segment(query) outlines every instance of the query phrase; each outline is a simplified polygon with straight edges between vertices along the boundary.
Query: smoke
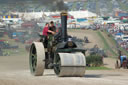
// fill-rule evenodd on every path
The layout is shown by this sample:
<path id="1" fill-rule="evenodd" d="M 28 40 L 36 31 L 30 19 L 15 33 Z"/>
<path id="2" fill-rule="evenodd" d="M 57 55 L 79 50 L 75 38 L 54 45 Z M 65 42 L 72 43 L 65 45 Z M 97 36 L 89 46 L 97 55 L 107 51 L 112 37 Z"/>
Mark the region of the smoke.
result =
<path id="1" fill-rule="evenodd" d="M 59 11 L 63 10 L 67 10 L 68 9 L 67 5 L 66 7 L 63 0 L 0 0 L 0 3 L 11 4 L 19 4 L 17 5 L 21 4 L 26 4 L 26 2 L 28 6 L 28 2 L 30 4 L 36 4 L 34 3 L 39 4 L 40 4 L 49 8 L 50 8 L 51 11 L 54 11 L 59 10 Z M 21 5 L 23 6 L 25 5 Z"/>
<path id="2" fill-rule="evenodd" d="M 59 0 L 61 1 L 57 1 L 55 5 L 56 9 L 57 10 L 61 10 L 59 11 L 64 10 L 68 10 L 68 7 L 64 4 L 63 0 Z"/>
<path id="3" fill-rule="evenodd" d="M 41 0 L 39 1 L 43 3 L 41 4 L 47 5 L 51 5 L 51 10 L 53 11 L 60 10 L 58 11 L 66 10 L 69 8 L 65 5 L 63 0 Z"/>
<path id="4" fill-rule="evenodd" d="M 54 11 L 59 10 L 60 11 L 64 10 L 68 10 L 68 7 L 65 5 L 63 0 L 39 0 L 39 3 L 41 3 L 46 6 L 49 5 L 50 5 L 51 10 Z"/>

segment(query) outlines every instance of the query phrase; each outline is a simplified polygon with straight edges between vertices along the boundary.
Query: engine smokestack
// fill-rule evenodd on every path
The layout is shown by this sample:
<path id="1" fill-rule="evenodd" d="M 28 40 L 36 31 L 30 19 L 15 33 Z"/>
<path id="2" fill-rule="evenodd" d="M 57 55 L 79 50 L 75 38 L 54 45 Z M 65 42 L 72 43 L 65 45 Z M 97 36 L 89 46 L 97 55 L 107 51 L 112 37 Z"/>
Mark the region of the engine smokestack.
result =
<path id="1" fill-rule="evenodd" d="M 67 14 L 68 16 L 67 12 L 62 12 L 61 15 L 61 23 L 62 35 L 62 39 L 65 43 L 67 40 Z"/>

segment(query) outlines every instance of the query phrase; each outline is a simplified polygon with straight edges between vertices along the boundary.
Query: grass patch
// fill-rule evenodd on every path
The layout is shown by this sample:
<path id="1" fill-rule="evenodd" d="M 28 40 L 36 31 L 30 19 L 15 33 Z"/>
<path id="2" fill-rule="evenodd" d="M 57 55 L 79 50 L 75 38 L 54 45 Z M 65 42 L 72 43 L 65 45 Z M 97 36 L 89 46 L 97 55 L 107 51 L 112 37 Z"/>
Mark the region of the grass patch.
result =
<path id="1" fill-rule="evenodd" d="M 88 1 L 87 1 L 83 3 L 85 4 L 84 5 L 83 8 L 86 9 L 87 9 L 87 7 Z"/>
<path id="2" fill-rule="evenodd" d="M 27 54 L 27 50 L 26 52 L 25 48 L 18 47 L 20 48 L 16 49 L 3 49 L 4 54 L 9 54 L 9 56 L 17 56 L 18 54 L 18 56 Z"/>
<path id="3" fill-rule="evenodd" d="M 105 50 L 109 50 L 114 56 L 118 56 L 117 55 L 111 48 L 104 37 L 99 30 L 97 33 L 102 40 L 104 44 L 104 48 Z"/>
<path id="4" fill-rule="evenodd" d="M 102 67 L 86 67 L 87 70 L 111 70 L 111 68 L 109 68 L 101 66 Z"/>
<path id="5" fill-rule="evenodd" d="M 76 7 L 76 2 L 74 2 L 72 8 L 74 11 Z"/>
<path id="6" fill-rule="evenodd" d="M 128 11 L 128 6 L 123 3 L 119 0 L 117 0 L 122 10 L 126 11 L 127 9 Z"/>
<path id="7" fill-rule="evenodd" d="M 128 52 L 119 45 L 119 50 L 120 50 L 125 54 L 128 56 Z M 110 38 L 112 42 L 112 43 L 116 44 L 117 43 L 113 36 L 111 34 Z M 110 34 L 106 31 L 103 31 L 107 34 Z"/>
<path id="8" fill-rule="evenodd" d="M 109 12 L 112 12 L 113 10 L 112 4 L 111 1 L 107 1 L 107 5 L 109 9 Z"/>
<path id="9" fill-rule="evenodd" d="M 26 55 L 28 53 L 25 49 L 25 44 L 19 42 L 15 42 L 15 40 L 14 39 L 10 39 L 6 34 L 5 36 L 1 37 L 0 38 L 1 39 L 7 40 L 9 42 L 10 46 L 15 46 L 16 45 L 20 47 L 16 49 L 2 49 L 3 51 L 4 56 L 5 55 L 14 56 L 19 56 Z"/>

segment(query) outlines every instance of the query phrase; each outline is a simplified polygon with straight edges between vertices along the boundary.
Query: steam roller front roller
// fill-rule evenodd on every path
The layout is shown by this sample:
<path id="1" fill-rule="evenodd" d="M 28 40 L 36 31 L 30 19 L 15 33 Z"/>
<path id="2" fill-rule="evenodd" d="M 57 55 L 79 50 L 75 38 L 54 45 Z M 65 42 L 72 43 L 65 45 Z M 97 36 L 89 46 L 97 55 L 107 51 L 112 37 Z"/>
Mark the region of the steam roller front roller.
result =
<path id="1" fill-rule="evenodd" d="M 36 42 L 32 43 L 30 50 L 29 61 L 29 62 L 31 74 L 33 74 L 35 76 L 42 76 L 44 71 L 45 65 L 45 60 L 44 62 L 45 58 L 45 52 L 43 44 L 40 42 Z"/>
<path id="2" fill-rule="evenodd" d="M 61 77 L 67 77 L 65 76 L 74 77 L 72 76 L 77 77 L 81 77 L 85 75 L 85 70 L 86 62 L 85 57 L 82 53 L 78 52 L 79 53 L 58 53 L 55 58 L 54 63 L 54 70 L 56 74 L 57 75 Z"/>

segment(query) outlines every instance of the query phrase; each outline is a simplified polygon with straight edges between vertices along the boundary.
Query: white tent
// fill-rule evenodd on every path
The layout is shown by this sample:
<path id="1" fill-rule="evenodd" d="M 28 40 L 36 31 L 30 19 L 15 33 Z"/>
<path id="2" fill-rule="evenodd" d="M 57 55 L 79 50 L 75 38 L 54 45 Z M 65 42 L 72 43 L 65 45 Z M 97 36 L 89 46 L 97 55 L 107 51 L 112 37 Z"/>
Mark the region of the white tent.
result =
<path id="1" fill-rule="evenodd" d="M 87 11 L 72 11 L 68 12 L 70 15 L 74 16 L 74 18 L 82 18 L 95 17 L 97 16 L 97 14 Z"/>
<path id="2" fill-rule="evenodd" d="M 35 19 L 43 17 L 43 15 L 50 16 L 51 15 L 60 14 L 60 12 L 32 12 L 26 13 L 28 12 L 22 13 L 17 13 L 19 12 L 13 14 L 18 14 L 21 18 L 22 16 L 26 19 Z M 68 13 L 73 16 L 75 17 L 73 18 L 83 18 L 94 17 L 98 16 L 96 14 L 88 11 L 69 11 Z"/>
<path id="3" fill-rule="evenodd" d="M 67 13 L 71 15 L 75 17 L 73 18 L 82 18 L 95 17 L 97 16 L 97 14 L 87 11 L 70 11 Z M 60 12 L 44 12 L 44 14 L 48 16 L 51 15 L 56 14 L 60 14 Z"/>

